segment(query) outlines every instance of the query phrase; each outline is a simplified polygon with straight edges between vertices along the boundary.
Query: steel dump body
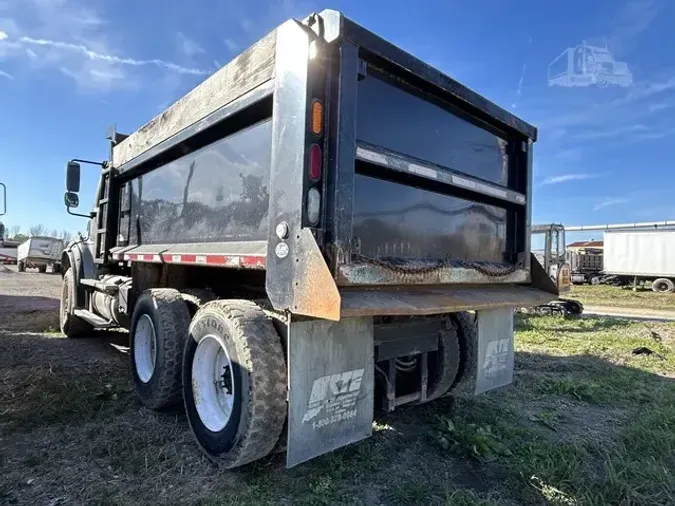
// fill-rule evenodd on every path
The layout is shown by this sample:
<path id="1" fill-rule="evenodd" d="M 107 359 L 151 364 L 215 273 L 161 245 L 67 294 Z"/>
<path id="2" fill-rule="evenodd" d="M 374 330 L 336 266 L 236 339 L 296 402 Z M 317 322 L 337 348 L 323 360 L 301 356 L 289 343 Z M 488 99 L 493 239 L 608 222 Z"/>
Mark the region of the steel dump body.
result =
<path id="1" fill-rule="evenodd" d="M 27 261 L 36 265 L 39 263 L 52 263 L 60 260 L 61 252 L 63 249 L 63 241 L 57 238 L 51 237 L 34 236 L 24 242 L 17 247 L 17 259 L 20 261 Z"/>
<path id="2" fill-rule="evenodd" d="M 366 297 L 373 314 L 399 314 L 425 294 L 418 291 L 426 286 L 436 295 L 451 286 L 465 300 L 433 305 L 426 313 L 479 303 L 494 307 L 511 304 L 515 297 L 538 298 L 526 285 L 530 283 L 529 228 L 532 142 L 536 139 L 536 129 L 431 67 L 333 11 L 323 11 L 321 36 L 291 21 L 262 39 L 150 122 L 114 146 L 111 159 L 120 194 L 107 202 L 120 207 L 118 222 L 102 228 L 119 229 L 115 237 L 103 238 L 98 254 L 108 251 L 112 258 L 175 263 L 193 262 L 224 267 L 266 269 L 266 292 L 275 308 L 338 320 L 341 308 L 351 311 Z M 308 109 L 313 99 L 323 102 L 327 119 L 320 136 L 308 132 Z M 310 144 L 321 146 L 322 176 L 318 183 L 307 176 Z M 322 199 L 319 223 L 308 223 L 308 189 L 317 188 Z M 276 226 L 287 226 L 288 237 L 278 237 Z M 412 286 L 419 290 L 406 296 Z"/>
<path id="3" fill-rule="evenodd" d="M 169 404 L 178 377 L 191 430 L 206 453 L 234 468 L 270 453 L 284 429 L 289 467 L 371 435 L 374 407 L 390 411 L 404 404 L 427 402 L 463 389 L 475 395 L 510 384 L 514 375 L 513 308 L 534 306 L 552 299 L 557 287 L 530 254 L 531 168 L 536 129 L 334 11 L 323 11 L 302 21 L 288 20 L 129 137 L 111 131 L 111 161 L 103 163 L 95 211 L 91 216 L 89 240 L 80 239 L 66 248 L 61 328 L 73 338 L 85 328 L 129 327 L 134 380 L 142 404 L 154 410 Z M 80 163 L 96 163 L 78 159 L 68 162 L 65 201 L 72 208 L 78 201 Z M 228 358 L 238 349 L 246 363 Z M 173 332 L 166 346 L 161 344 L 165 332 Z"/>

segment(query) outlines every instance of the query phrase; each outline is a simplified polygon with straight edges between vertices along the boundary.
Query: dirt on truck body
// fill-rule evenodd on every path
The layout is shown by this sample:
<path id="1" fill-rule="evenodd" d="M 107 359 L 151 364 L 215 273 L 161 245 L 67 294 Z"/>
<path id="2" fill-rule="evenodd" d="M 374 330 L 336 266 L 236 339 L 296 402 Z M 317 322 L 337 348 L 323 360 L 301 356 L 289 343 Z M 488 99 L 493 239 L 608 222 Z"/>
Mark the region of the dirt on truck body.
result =
<path id="1" fill-rule="evenodd" d="M 62 256 L 61 329 L 71 338 L 98 328 L 128 327 L 133 381 L 142 404 L 155 410 L 184 401 L 188 421 L 199 445 L 211 458 L 229 468 L 247 464 L 277 450 L 285 450 L 289 467 L 372 435 L 373 409 L 389 410 L 459 392 L 477 394 L 511 383 L 513 374 L 513 307 L 541 304 L 557 290 L 531 259 L 529 240 L 532 152 L 536 129 L 338 13 L 327 10 L 301 21 L 288 20 L 132 135 L 110 131 L 110 159 L 102 163 L 95 208 L 91 214 L 89 239 L 69 243 Z M 94 161 L 74 160 L 68 163 L 66 204 L 77 208 L 80 164 Z"/>

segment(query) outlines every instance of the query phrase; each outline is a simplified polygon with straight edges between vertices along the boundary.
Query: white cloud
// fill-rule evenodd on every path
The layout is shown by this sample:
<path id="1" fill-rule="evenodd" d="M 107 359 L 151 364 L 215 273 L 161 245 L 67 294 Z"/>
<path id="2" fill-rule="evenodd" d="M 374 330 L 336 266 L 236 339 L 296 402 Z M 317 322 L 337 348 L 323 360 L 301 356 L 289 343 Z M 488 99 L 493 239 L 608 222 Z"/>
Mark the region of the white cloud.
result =
<path id="1" fill-rule="evenodd" d="M 522 93 L 522 91 L 525 75 L 527 68 L 527 63 L 524 63 L 522 67 L 521 74 L 518 83 L 516 91 L 516 100 L 512 105 L 513 110 L 517 109 L 518 101 L 520 100 Z"/>
<path id="2" fill-rule="evenodd" d="M 612 21 L 613 29 L 608 41 L 608 45 L 616 50 L 620 49 L 632 39 L 636 37 L 648 29 L 657 18 L 659 13 L 659 6 L 655 0 L 632 0 L 622 5 Z"/>
<path id="3" fill-rule="evenodd" d="M 225 39 L 224 42 L 225 45 L 229 51 L 234 53 L 240 51 L 240 47 L 239 46 L 234 40 L 230 39 Z"/>
<path id="4" fill-rule="evenodd" d="M 4 71 L 0 70 L 0 77 L 3 77 L 9 79 L 14 79 L 12 75 Z"/>
<path id="5" fill-rule="evenodd" d="M 571 181 L 575 181 L 592 179 L 598 177 L 596 174 L 582 173 L 572 173 L 556 176 L 548 177 L 540 184 L 545 185 L 551 185 L 558 184 Z"/>
<path id="6" fill-rule="evenodd" d="M 150 59 L 140 60 L 127 57 L 121 57 L 111 54 L 104 54 L 93 50 L 82 44 L 74 44 L 55 40 L 41 39 L 35 39 L 25 36 L 20 39 L 20 43 L 41 46 L 46 46 L 79 53 L 88 59 L 93 60 L 98 60 L 116 64 L 135 66 L 151 66 L 162 67 L 175 72 L 183 74 L 198 75 L 206 75 L 210 73 L 209 71 L 192 68 L 187 68 L 171 62 L 158 59 Z"/>
<path id="7" fill-rule="evenodd" d="M 654 103 L 649 105 L 649 111 L 651 112 L 655 112 L 672 107 L 675 105 L 675 104 L 671 103 L 660 102 L 658 103 Z"/>
<path id="8" fill-rule="evenodd" d="M 239 22 L 241 28 L 246 32 L 252 32 L 254 29 L 255 25 L 250 19 L 246 18 L 241 18 Z"/>
<path id="9" fill-rule="evenodd" d="M 11 59 L 35 72 L 55 71 L 73 78 L 81 89 L 105 91 L 134 88 L 141 83 L 140 68 L 156 68 L 177 76 L 207 76 L 211 71 L 156 58 L 131 58 L 118 49 L 124 43 L 123 34 L 117 30 L 106 30 L 107 23 L 103 15 L 104 0 L 22 0 L 22 9 L 5 10 L 14 17 L 0 17 L 0 29 L 8 36 L 0 42 L 0 59 Z M 198 45 L 185 42 L 185 49 L 193 52 L 198 51 Z"/>
<path id="10" fill-rule="evenodd" d="M 593 209 L 593 211 L 597 211 L 611 206 L 620 205 L 628 203 L 630 200 L 626 198 L 609 198 L 596 205 Z"/>
<path id="11" fill-rule="evenodd" d="M 177 36 L 177 42 L 179 50 L 188 57 L 192 57 L 198 54 L 204 53 L 205 51 L 197 42 L 178 31 Z"/>
<path id="12" fill-rule="evenodd" d="M 0 30 L 0 41 L 4 40 L 8 38 L 8 36 L 6 32 Z"/>

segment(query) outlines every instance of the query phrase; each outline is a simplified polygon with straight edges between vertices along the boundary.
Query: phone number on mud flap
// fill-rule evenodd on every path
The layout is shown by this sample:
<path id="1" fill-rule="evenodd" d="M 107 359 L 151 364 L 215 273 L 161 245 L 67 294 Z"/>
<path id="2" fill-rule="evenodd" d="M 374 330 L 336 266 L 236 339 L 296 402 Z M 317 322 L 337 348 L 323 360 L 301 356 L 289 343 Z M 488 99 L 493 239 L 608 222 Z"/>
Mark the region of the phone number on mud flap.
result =
<path id="1" fill-rule="evenodd" d="M 319 428 L 356 417 L 357 411 L 356 409 L 351 410 L 335 414 L 331 416 L 322 419 L 313 423 L 313 429 Z"/>

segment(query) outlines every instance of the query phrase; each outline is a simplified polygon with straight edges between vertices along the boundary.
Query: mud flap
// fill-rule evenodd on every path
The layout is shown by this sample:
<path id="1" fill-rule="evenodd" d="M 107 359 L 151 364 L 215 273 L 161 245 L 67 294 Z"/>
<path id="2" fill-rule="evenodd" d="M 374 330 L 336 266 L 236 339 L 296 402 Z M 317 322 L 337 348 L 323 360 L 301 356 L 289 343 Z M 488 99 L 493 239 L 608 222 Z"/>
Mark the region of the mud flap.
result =
<path id="1" fill-rule="evenodd" d="M 514 336 L 513 323 L 514 315 L 512 307 L 477 311 L 478 343 L 478 357 L 475 394 L 479 394 L 509 384 L 513 381 L 514 361 Z"/>
<path id="2" fill-rule="evenodd" d="M 288 336 L 289 410 L 288 422 L 287 467 L 291 467 L 346 445 L 371 436 L 374 404 L 373 326 L 372 317 L 344 319 L 338 322 L 322 320 L 293 321 L 287 328 Z"/>

